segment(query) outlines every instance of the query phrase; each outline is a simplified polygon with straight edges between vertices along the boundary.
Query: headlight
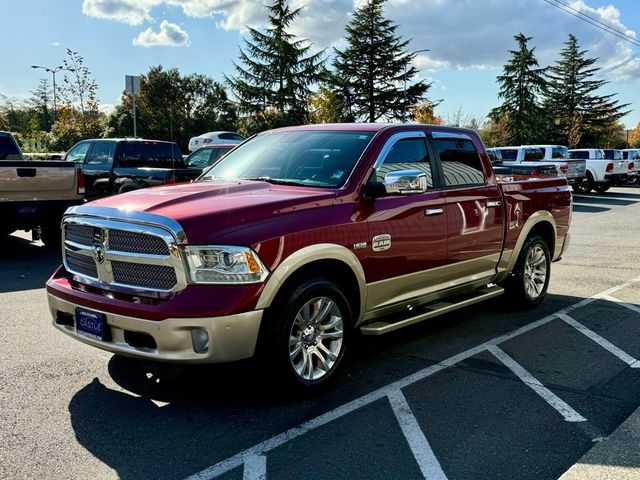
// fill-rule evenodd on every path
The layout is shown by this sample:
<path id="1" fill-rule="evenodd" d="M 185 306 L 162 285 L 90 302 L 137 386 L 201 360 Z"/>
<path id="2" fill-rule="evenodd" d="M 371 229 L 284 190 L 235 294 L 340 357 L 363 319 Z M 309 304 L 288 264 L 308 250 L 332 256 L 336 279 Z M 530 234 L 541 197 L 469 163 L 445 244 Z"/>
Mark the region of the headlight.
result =
<path id="1" fill-rule="evenodd" d="M 263 282 L 269 272 L 252 249 L 246 247 L 224 246 L 190 246 L 185 248 L 185 253 L 189 269 L 190 278 L 193 283 L 204 284 L 247 284 Z"/>

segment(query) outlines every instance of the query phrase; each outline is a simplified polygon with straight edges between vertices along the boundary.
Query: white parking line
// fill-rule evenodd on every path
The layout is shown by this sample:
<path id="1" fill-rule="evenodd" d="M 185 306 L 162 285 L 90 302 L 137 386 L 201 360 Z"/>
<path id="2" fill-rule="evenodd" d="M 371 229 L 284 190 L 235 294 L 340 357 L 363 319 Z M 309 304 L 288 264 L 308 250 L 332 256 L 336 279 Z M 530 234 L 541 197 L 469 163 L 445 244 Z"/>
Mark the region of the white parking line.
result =
<path id="1" fill-rule="evenodd" d="M 532 375 L 518 363 L 501 349 L 495 345 L 487 346 L 487 349 L 491 353 L 528 386 L 533 390 L 551 406 L 561 414 L 567 422 L 583 422 L 587 420 L 561 399 L 548 389 Z"/>
<path id="2" fill-rule="evenodd" d="M 640 307 L 637 306 L 623 301 L 610 295 L 606 295 L 602 297 L 602 299 L 610 301 L 635 312 L 640 313 Z"/>
<path id="3" fill-rule="evenodd" d="M 388 396 L 390 404 L 417 463 L 425 479 L 432 480 L 448 480 L 417 421 L 407 401 L 400 389 L 390 392 Z"/>
<path id="4" fill-rule="evenodd" d="M 571 326 L 595 342 L 628 365 L 632 368 L 640 368 L 640 362 L 636 359 L 585 326 L 568 315 L 563 313 L 558 313 L 557 316 Z"/>
<path id="5" fill-rule="evenodd" d="M 267 462 L 266 456 L 260 455 L 257 455 L 246 458 L 244 465 L 243 480 L 266 480 L 266 466 L 267 468 L 266 460 Z"/>
<path id="6" fill-rule="evenodd" d="M 447 359 L 437 364 L 432 365 L 351 401 L 328 412 L 272 437 L 213 465 L 187 478 L 186 480 L 209 480 L 221 475 L 241 465 L 252 457 L 261 455 L 309 431 L 324 425 L 371 403 L 391 394 L 397 390 L 403 388 L 482 352 L 492 345 L 497 345 L 548 323 L 555 319 L 557 314 L 564 314 L 589 304 L 605 296 L 630 286 L 640 281 L 640 276 L 627 282 L 610 288 L 593 296 L 562 309 L 556 313 L 535 321 L 509 333 L 502 335 Z"/>

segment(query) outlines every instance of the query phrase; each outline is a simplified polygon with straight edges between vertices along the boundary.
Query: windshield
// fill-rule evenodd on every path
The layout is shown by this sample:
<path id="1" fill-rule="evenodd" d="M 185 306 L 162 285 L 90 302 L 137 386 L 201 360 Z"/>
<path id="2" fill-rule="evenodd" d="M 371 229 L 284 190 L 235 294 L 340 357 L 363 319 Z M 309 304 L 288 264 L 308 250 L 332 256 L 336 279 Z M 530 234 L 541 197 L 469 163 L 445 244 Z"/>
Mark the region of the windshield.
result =
<path id="1" fill-rule="evenodd" d="M 564 159 L 569 158 L 568 155 L 568 148 L 566 147 L 553 147 L 552 150 L 552 158 L 555 159 Z"/>
<path id="2" fill-rule="evenodd" d="M 331 131 L 301 131 L 275 131 L 260 135 L 245 143 L 229 153 L 201 176 L 200 180 L 211 180 L 215 178 L 250 179 L 285 184 L 332 188 L 337 188 L 344 184 L 359 158 L 373 136 L 375 132 Z"/>

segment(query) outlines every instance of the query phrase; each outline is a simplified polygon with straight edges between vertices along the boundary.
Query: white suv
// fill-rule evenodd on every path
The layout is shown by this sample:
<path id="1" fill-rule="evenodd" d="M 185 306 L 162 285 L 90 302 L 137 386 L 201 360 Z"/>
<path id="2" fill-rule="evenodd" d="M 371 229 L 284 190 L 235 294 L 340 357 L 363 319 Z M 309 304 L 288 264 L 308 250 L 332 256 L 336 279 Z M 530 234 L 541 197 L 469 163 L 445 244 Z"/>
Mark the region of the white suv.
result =
<path id="1" fill-rule="evenodd" d="M 242 143 L 245 139 L 244 137 L 234 132 L 222 131 L 218 131 L 214 132 L 210 132 L 191 138 L 188 147 L 189 151 L 192 152 L 205 145 L 224 144 L 237 144 Z"/>
<path id="2" fill-rule="evenodd" d="M 628 162 L 622 159 L 610 160 L 606 159 L 604 149 L 573 149 L 568 151 L 571 159 L 582 159 L 586 161 L 586 177 L 585 181 L 578 185 L 573 185 L 574 191 L 581 193 L 587 193 L 593 189 L 599 193 L 604 193 L 612 186 L 624 185 L 627 181 L 628 177 Z"/>

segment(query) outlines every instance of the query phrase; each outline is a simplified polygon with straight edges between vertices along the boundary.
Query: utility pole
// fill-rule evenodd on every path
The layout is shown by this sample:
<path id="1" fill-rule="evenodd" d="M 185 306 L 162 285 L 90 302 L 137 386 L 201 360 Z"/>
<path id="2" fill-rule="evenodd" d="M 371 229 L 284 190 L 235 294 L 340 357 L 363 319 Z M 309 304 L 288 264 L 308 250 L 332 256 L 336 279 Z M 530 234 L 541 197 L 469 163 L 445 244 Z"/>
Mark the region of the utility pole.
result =
<path id="1" fill-rule="evenodd" d="M 53 78 L 53 123 L 55 123 L 56 114 L 57 110 L 56 91 L 56 73 L 60 71 L 65 71 L 74 72 L 74 69 L 67 68 L 61 65 L 56 67 L 52 68 L 36 65 L 31 65 L 31 69 L 41 69 L 51 73 Z"/>
<path id="2" fill-rule="evenodd" d="M 140 76 L 125 75 L 125 91 L 132 95 L 132 103 L 133 125 L 133 134 L 134 138 L 137 138 L 137 129 L 136 106 L 136 97 L 140 92 Z"/>
<path id="3" fill-rule="evenodd" d="M 408 61 L 404 63 L 403 89 L 403 104 L 402 123 L 406 122 L 407 99 L 406 95 L 407 85 L 407 65 Z M 429 49 L 421 49 L 410 53 L 411 56 L 424 52 L 429 52 Z"/>

